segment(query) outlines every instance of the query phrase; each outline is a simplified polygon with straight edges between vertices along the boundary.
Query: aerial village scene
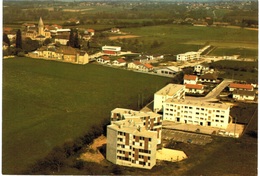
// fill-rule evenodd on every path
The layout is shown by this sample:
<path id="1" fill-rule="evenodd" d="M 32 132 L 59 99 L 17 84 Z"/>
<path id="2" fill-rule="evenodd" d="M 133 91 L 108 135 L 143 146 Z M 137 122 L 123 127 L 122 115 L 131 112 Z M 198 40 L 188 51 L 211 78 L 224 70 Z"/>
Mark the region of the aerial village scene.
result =
<path id="1" fill-rule="evenodd" d="M 258 157 L 257 149 L 258 135 L 258 1 L 204 0 L 191 1 L 187 0 L 130 0 L 120 1 L 114 0 L 43 0 L 39 1 L 21 0 L 3 0 L 3 32 L 2 51 L 3 55 L 2 100 L 2 175 L 184 175 L 208 175 L 212 176 L 229 175 L 257 175 Z"/>

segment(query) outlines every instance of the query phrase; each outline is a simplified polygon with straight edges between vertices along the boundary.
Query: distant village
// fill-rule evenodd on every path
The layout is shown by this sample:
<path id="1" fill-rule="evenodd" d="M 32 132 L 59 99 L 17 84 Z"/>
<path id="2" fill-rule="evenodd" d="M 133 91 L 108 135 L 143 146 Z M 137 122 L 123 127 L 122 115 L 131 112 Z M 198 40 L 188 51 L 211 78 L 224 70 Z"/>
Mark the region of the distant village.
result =
<path id="1" fill-rule="evenodd" d="M 160 155 L 160 160 L 177 162 L 187 158 L 185 153 L 168 149 L 162 145 L 162 132 L 165 128 L 170 129 L 180 128 L 180 130 L 212 134 L 228 137 L 239 138 L 244 129 L 243 125 L 236 123 L 230 113 L 231 104 L 219 101 L 221 91 L 226 90 L 225 96 L 230 96 L 231 101 L 241 101 L 251 103 L 257 103 L 257 84 L 243 83 L 232 80 L 220 79 L 218 76 L 218 71 L 210 68 L 207 62 L 198 62 L 204 57 L 203 53 L 209 51 L 212 46 L 207 45 L 197 51 L 192 51 L 185 53 L 181 53 L 176 56 L 176 65 L 164 65 L 154 66 L 152 65 L 164 59 L 164 55 L 143 55 L 136 53 L 121 51 L 121 46 L 102 46 L 100 52 L 90 55 L 85 51 L 67 45 L 70 37 L 70 29 L 65 29 L 58 25 L 44 25 L 43 19 L 40 17 L 38 24 L 23 24 L 24 30 L 23 37 L 25 37 L 42 42 L 49 38 L 53 38 L 55 42 L 41 47 L 34 51 L 28 53 L 26 56 L 37 59 L 41 59 L 57 61 L 76 64 L 87 64 L 91 62 L 105 66 L 121 69 L 125 69 L 142 73 L 168 77 L 174 77 L 182 72 L 186 62 L 189 62 L 193 68 L 193 74 L 183 74 L 183 79 L 181 84 L 169 84 L 154 93 L 154 98 L 151 106 L 145 106 L 139 111 L 117 107 L 111 111 L 111 124 L 107 126 L 107 136 L 106 159 L 115 164 L 126 166 L 150 169 L 156 165 L 156 161 Z M 80 38 L 87 41 L 96 34 L 93 29 L 86 29 Z M 237 60 L 238 56 L 225 56 L 218 59 L 228 59 Z M 124 56 L 128 54 L 137 54 L 138 56 L 130 60 Z M 110 32 L 115 33 L 120 33 L 120 29 L 116 28 L 112 28 Z M 9 33 L 8 36 L 13 41 L 15 36 Z M 75 24 L 79 21 L 71 19 Z M 114 55 L 119 57 L 116 59 L 112 59 Z M 9 32 L 6 28 L 4 32 Z M 209 58 L 209 62 L 214 58 Z"/>

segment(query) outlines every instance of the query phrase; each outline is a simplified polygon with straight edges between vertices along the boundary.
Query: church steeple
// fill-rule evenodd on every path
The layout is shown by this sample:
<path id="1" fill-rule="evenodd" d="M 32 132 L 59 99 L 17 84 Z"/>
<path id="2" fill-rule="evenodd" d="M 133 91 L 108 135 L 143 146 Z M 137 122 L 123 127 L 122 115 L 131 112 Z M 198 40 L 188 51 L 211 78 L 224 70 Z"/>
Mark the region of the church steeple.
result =
<path id="1" fill-rule="evenodd" d="M 38 25 L 38 35 L 44 35 L 44 25 L 41 17 L 40 17 Z"/>

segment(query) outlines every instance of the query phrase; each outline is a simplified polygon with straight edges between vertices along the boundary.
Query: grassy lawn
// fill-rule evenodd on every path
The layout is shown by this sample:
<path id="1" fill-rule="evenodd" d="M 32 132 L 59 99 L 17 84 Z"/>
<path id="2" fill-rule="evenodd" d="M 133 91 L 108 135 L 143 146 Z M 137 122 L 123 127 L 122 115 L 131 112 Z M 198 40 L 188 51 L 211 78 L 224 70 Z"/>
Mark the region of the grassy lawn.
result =
<path id="1" fill-rule="evenodd" d="M 210 55 L 215 56 L 225 56 L 240 55 L 241 58 L 246 58 L 257 57 L 258 55 L 258 51 L 257 49 L 253 49 L 241 48 L 243 47 L 239 48 L 223 48 L 219 47 L 214 50 L 214 51 L 210 53 Z"/>
<path id="2" fill-rule="evenodd" d="M 3 139 L 2 143 L 3 157 L 3 174 L 17 174 L 38 159 L 43 157 L 54 147 L 83 134 L 93 125 L 110 116 L 110 111 L 117 107 L 137 109 L 138 94 L 143 94 L 146 103 L 153 98 L 153 93 L 172 80 L 171 79 L 143 74 L 117 69 L 109 68 L 93 64 L 89 64 L 84 66 L 64 63 L 24 58 L 16 58 L 3 61 L 3 126 L 2 131 Z"/>

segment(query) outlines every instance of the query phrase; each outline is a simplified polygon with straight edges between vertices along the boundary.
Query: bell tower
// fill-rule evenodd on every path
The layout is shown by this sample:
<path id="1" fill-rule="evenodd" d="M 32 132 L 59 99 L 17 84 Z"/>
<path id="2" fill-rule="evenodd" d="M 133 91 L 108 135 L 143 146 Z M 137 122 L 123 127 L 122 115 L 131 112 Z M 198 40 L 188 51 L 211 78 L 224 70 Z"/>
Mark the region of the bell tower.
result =
<path id="1" fill-rule="evenodd" d="M 44 25 L 41 17 L 40 17 L 38 25 L 38 35 L 42 35 L 45 36 L 44 33 Z"/>

